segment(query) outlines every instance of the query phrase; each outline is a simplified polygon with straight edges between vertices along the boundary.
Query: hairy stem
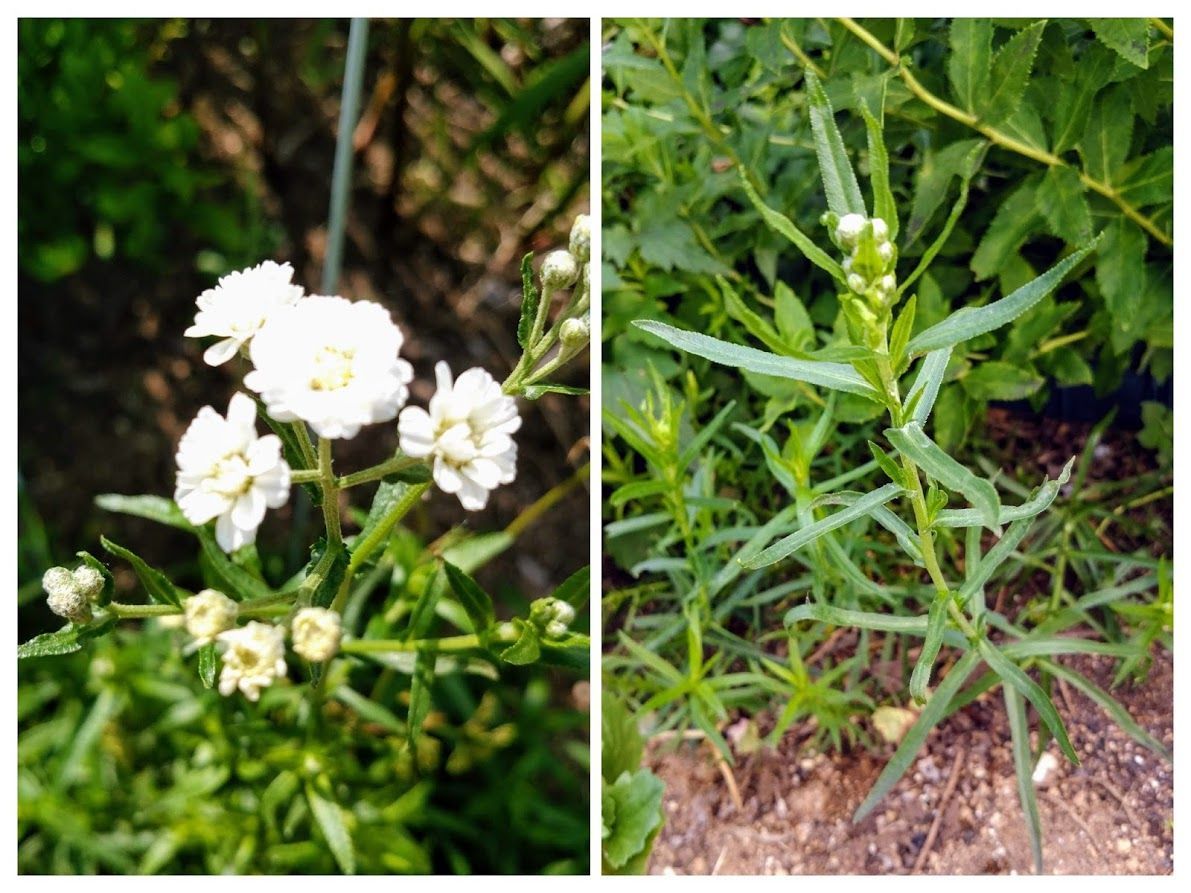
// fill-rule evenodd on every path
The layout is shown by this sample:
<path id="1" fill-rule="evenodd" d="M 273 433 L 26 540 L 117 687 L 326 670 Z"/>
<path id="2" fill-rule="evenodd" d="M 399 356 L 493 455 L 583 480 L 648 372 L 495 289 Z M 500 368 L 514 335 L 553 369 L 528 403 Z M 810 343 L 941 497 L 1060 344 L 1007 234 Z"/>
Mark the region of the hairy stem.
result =
<path id="1" fill-rule="evenodd" d="M 342 643 L 341 651 L 345 653 L 365 654 L 370 653 L 403 653 L 414 652 L 427 648 L 431 648 L 438 652 L 456 652 L 481 648 L 486 645 L 477 634 L 467 634 L 436 639 L 412 640 L 386 640 L 382 639 L 350 640 Z M 516 640 L 518 634 L 513 630 L 507 632 L 498 627 L 492 633 L 487 642 L 510 643 Z"/>
<path id="2" fill-rule="evenodd" d="M 338 502 L 338 485 L 333 473 L 333 464 L 330 439 L 320 437 L 318 445 L 318 460 L 319 482 L 323 492 L 322 505 L 327 534 L 328 555 L 332 546 L 339 545 L 342 541 Z"/>
<path id="3" fill-rule="evenodd" d="M 336 486 L 340 489 L 345 489 L 365 483 L 378 480 L 392 474 L 424 463 L 426 459 L 416 458 L 402 454 L 399 454 L 375 466 L 340 477 L 336 481 Z"/>

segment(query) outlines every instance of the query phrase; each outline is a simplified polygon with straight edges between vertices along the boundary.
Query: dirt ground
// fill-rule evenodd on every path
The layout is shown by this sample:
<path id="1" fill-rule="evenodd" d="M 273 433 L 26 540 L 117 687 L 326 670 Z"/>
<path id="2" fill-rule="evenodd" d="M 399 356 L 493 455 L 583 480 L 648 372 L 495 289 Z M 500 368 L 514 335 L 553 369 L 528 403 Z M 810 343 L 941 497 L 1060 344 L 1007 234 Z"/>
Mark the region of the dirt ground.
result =
<path id="1" fill-rule="evenodd" d="M 999 693 L 988 693 L 934 730 L 912 769 L 861 824 L 850 820 L 892 751 L 829 755 L 801 753 L 794 729 L 777 748 L 739 757 L 732 773 L 744 807 L 739 810 L 710 748 L 697 742 L 652 746 L 646 762 L 665 782 L 666 824 L 658 838 L 649 867 L 653 874 L 1032 874 L 1032 858 L 1017 795 L 1007 721 Z M 1058 874 L 1171 874 L 1173 867 L 1173 767 L 1135 742 L 1080 692 L 1060 685 L 1060 706 L 1082 766 L 1067 765 L 1053 745 L 1047 750 L 1058 762 L 1038 788 L 1046 872 Z M 1171 656 L 1162 652 L 1145 683 L 1115 692 L 1139 724 L 1170 749 L 1173 744 Z M 1106 688 L 1111 680 L 1111 662 L 1105 658 L 1062 659 Z M 757 717 L 763 734 L 772 718 Z"/>

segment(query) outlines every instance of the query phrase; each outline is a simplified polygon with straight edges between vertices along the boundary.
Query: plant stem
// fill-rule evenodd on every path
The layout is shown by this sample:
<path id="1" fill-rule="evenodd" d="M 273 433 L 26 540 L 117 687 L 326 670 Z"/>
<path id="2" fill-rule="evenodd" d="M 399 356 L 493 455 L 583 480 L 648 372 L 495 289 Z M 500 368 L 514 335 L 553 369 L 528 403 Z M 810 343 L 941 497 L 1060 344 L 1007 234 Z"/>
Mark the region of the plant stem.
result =
<path id="1" fill-rule="evenodd" d="M 322 505 L 327 534 L 328 554 L 333 546 L 340 544 L 342 540 L 337 493 L 338 487 L 333 472 L 333 464 L 331 442 L 328 438 L 320 438 L 318 445 L 318 462 L 319 482 L 323 492 Z"/>
<path id="2" fill-rule="evenodd" d="M 183 609 L 167 604 L 151 604 L 139 605 L 111 602 L 104 608 L 117 617 L 123 619 L 133 619 L 169 616 L 183 613 Z"/>
<path id="3" fill-rule="evenodd" d="M 307 429 L 305 423 L 300 421 L 290 423 L 291 429 L 297 438 L 299 449 L 306 464 L 308 469 L 315 469 L 317 465 L 317 457 Z"/>
<path id="4" fill-rule="evenodd" d="M 292 484 L 311 483 L 319 481 L 320 475 L 317 468 L 305 469 L 291 470 L 290 480 Z"/>
<path id="5" fill-rule="evenodd" d="M 415 458 L 403 454 L 399 454 L 383 462 L 370 468 L 343 476 L 336 480 L 336 486 L 340 489 L 345 489 L 365 483 L 378 480 L 390 474 L 425 463 L 425 459 Z"/>
<path id="6" fill-rule="evenodd" d="M 515 539 L 528 527 L 582 483 L 588 479 L 590 472 L 590 463 L 584 463 L 571 477 L 549 490 L 523 511 L 506 527 L 505 532 Z"/>
<path id="7" fill-rule="evenodd" d="M 408 653 L 430 648 L 438 652 L 453 652 L 471 650 L 484 647 L 484 643 L 479 635 L 467 634 L 436 639 L 410 640 L 385 640 L 381 639 L 351 640 L 342 643 L 341 652 L 358 654 L 395 652 L 400 653 Z M 488 640 L 492 642 L 514 642 L 517 633 L 503 634 L 497 629 Z"/>
<path id="8" fill-rule="evenodd" d="M 1059 157 L 1049 152 L 1037 149 L 1019 141 L 990 125 L 981 123 L 978 117 L 943 100 L 932 93 L 902 64 L 899 56 L 851 18 L 839 18 L 840 23 L 887 61 L 896 71 L 908 88 L 921 100 L 934 110 L 977 131 L 1001 147 L 1051 167 L 1071 167 Z M 1084 171 L 1074 168 L 1084 185 L 1111 201 L 1130 219 L 1164 246 L 1173 247 L 1173 239 L 1165 233 L 1152 221 L 1131 205 L 1110 185 L 1096 179 Z"/>

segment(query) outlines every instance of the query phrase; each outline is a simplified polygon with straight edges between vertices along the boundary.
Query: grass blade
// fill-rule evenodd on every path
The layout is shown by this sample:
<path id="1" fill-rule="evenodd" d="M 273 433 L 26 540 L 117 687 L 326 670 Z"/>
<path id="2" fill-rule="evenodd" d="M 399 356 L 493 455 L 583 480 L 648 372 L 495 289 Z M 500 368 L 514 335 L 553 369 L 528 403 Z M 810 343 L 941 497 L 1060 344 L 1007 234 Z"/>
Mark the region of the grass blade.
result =
<path id="1" fill-rule="evenodd" d="M 1026 820 L 1036 874 L 1043 873 L 1043 861 L 1041 837 L 1041 825 L 1033 779 L 1033 764 L 1026 713 L 1023 700 L 1012 686 L 1003 686 L 1003 692 L 1012 738 L 1012 746 L 1019 797 Z"/>

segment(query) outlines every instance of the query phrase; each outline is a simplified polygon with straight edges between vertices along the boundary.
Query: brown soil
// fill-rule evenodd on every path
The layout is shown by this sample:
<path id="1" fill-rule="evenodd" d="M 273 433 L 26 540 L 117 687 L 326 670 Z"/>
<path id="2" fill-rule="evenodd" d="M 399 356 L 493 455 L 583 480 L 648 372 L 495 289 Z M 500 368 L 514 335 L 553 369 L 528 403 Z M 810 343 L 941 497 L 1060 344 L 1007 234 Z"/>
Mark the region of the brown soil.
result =
<path id="1" fill-rule="evenodd" d="M 657 840 L 649 868 L 654 874 L 1031 874 L 1032 856 L 1017 795 L 1007 722 L 998 693 L 985 695 L 933 731 L 913 767 L 866 820 L 854 825 L 850 819 L 892 752 L 825 755 L 800 752 L 795 731 L 788 734 L 777 750 L 764 749 L 739 758 L 731 771 L 744 807 L 739 810 L 710 748 L 688 742 L 679 748 L 655 743 L 646 761 L 665 783 L 666 824 Z M 1061 686 L 1059 696 L 1069 734 L 1083 764 L 1078 768 L 1065 763 L 1052 743 L 1048 750 L 1060 762 L 1038 789 L 1045 869 L 1056 874 L 1170 874 L 1173 867 L 1173 767 L 1135 742 L 1081 693 Z M 1157 657 L 1147 682 L 1115 692 L 1139 724 L 1170 749 L 1172 745 L 1172 658 L 1165 652 Z M 1082 658 L 1064 662 L 1106 687 L 1112 678 L 1110 660 Z"/>

